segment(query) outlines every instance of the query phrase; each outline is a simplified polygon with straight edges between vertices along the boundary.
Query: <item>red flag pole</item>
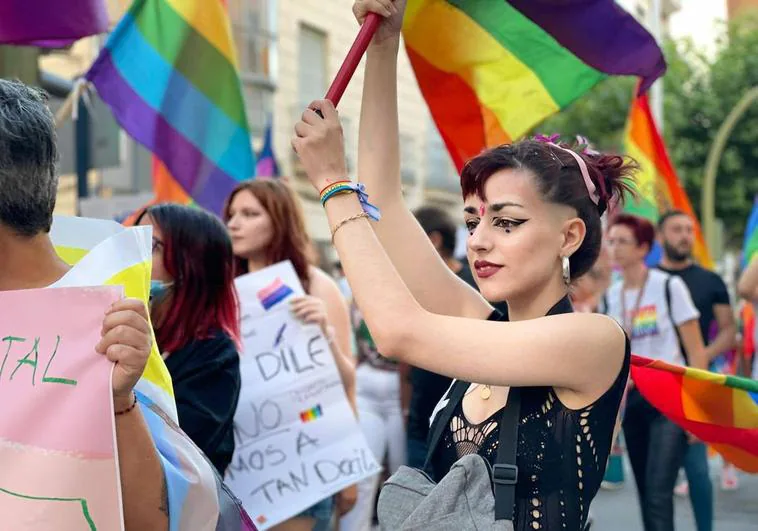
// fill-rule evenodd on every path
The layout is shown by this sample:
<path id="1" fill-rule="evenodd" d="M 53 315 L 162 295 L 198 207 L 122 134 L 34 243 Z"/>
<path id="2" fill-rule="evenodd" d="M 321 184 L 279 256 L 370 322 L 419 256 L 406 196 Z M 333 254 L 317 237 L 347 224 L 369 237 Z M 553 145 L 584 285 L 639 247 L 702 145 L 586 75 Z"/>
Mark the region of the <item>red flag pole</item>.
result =
<path id="1" fill-rule="evenodd" d="M 330 100 L 336 107 L 341 99 L 346 89 L 349 82 L 353 76 L 361 59 L 365 53 L 372 39 L 382 20 L 381 16 L 375 13 L 370 13 L 366 18 L 355 40 L 334 79 L 326 95 L 326 99 Z"/>

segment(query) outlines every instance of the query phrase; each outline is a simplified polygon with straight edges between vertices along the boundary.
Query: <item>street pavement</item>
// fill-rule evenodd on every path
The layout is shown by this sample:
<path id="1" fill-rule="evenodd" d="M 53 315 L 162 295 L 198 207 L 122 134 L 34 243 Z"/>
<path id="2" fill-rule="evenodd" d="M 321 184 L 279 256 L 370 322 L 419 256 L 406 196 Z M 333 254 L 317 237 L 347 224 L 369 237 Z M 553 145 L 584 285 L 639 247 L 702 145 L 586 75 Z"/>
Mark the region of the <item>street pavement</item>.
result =
<path id="1" fill-rule="evenodd" d="M 713 480 L 715 500 L 715 515 L 713 531 L 758 531 L 758 475 L 739 474 L 740 484 L 738 491 L 725 492 L 720 489 L 719 475 L 720 465 L 718 459 L 711 461 L 711 476 Z M 622 489 L 613 491 L 601 490 L 593 501 L 592 508 L 594 519 L 593 531 L 643 531 L 641 517 L 633 477 L 627 463 L 626 472 L 626 483 Z M 676 531 L 696 531 L 691 504 L 689 498 L 675 497 Z"/>

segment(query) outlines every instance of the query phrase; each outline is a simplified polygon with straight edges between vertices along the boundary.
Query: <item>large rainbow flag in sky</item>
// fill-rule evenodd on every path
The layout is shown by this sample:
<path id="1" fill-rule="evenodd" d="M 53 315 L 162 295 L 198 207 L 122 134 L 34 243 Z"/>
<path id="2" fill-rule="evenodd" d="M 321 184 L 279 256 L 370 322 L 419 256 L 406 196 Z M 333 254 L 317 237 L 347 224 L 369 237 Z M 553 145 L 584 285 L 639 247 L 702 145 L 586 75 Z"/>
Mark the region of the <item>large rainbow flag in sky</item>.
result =
<path id="1" fill-rule="evenodd" d="M 120 125 L 133 137 L 153 152 L 156 158 L 154 175 L 157 200 L 192 201 L 218 214 L 232 189 L 240 182 L 254 176 L 255 165 L 228 13 L 224 0 L 136 0 L 111 35 L 86 77 L 97 89 L 100 96 L 111 108 Z"/>
<path id="2" fill-rule="evenodd" d="M 671 420 L 715 449 L 727 460 L 744 471 L 758 474 L 758 381 L 678 366 L 633 355 L 631 373 L 636 386 L 647 400 Z"/>
<path id="3" fill-rule="evenodd" d="M 634 75 L 642 78 L 644 91 L 665 71 L 666 65 L 661 52 L 654 39 L 639 23 L 612 0 L 569 0 L 561 2 L 542 0 L 408 0 L 403 29 L 407 52 L 424 96 L 443 139 L 458 169 L 468 160 L 486 148 L 508 142 L 525 134 L 544 119 L 566 107 L 608 75 Z"/>
<path id="4" fill-rule="evenodd" d="M 625 211 L 648 219 L 655 224 L 661 213 L 671 209 L 684 211 L 694 220 L 696 237 L 693 252 L 694 258 L 704 267 L 712 269 L 714 265 L 704 238 L 698 219 L 693 210 L 687 194 L 678 177 L 669 157 L 665 144 L 659 132 L 650 108 L 647 94 L 642 94 L 635 97 L 630 108 L 624 140 L 626 153 L 640 164 L 641 171 L 636 175 L 636 184 L 638 195 L 636 199 L 629 198 L 624 207 Z"/>

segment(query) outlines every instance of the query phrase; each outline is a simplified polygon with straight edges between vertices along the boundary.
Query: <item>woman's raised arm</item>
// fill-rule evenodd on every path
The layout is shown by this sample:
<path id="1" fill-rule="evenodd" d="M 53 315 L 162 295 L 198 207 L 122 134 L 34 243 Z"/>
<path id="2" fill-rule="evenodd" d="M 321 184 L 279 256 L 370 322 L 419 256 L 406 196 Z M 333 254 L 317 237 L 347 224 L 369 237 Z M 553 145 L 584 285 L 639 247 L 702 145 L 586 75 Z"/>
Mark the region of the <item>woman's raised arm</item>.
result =
<path id="1" fill-rule="evenodd" d="M 370 11 L 386 17 L 379 29 L 368 51 L 365 73 L 359 133 L 358 178 L 365 185 L 371 201 L 382 210 L 382 219 L 374 225 L 374 230 L 401 277 L 419 303 L 430 312 L 447 315 L 466 316 L 486 315 L 491 309 L 488 303 L 472 288 L 453 274 L 441 259 L 426 235 L 403 200 L 401 185 L 397 85 L 397 62 L 405 0 L 358 0 L 354 6 L 354 13 L 361 23 Z"/>

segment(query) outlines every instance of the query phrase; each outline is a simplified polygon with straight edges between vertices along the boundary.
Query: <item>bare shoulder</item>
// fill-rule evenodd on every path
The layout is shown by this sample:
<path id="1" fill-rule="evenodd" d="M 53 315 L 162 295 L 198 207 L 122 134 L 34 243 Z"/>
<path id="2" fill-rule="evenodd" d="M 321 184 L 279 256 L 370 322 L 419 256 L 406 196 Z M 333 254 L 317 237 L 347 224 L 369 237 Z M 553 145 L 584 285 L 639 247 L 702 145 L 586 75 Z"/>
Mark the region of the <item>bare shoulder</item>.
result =
<path id="1" fill-rule="evenodd" d="M 309 266 L 310 287 L 311 295 L 322 299 L 328 302 L 337 299 L 344 299 L 338 285 L 335 280 L 324 271 L 319 268 L 314 266 Z"/>

